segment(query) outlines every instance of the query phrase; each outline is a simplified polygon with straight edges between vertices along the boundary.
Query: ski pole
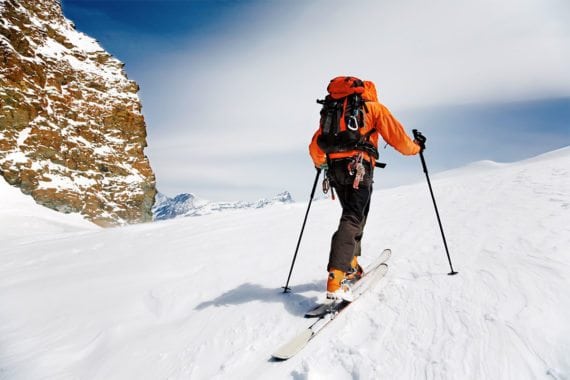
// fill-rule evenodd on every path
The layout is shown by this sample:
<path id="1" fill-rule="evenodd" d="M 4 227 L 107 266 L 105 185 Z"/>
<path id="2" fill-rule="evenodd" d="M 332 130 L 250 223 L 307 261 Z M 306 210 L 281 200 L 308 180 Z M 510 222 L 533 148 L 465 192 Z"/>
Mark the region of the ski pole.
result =
<path id="1" fill-rule="evenodd" d="M 306 223 L 309 212 L 315 192 L 319 177 L 321 172 L 321 168 L 317 168 L 317 171 L 314 183 L 312 189 L 307 209 L 305 215 L 300 234 L 295 251 L 291 266 L 287 280 L 286 284 L 283 288 L 285 294 L 291 290 L 288 286 L 299 249 L 301 241 Z"/>
<path id="2" fill-rule="evenodd" d="M 441 221 L 436 202 L 429 177 L 427 167 L 423 153 L 424 148 L 424 144 L 427 139 L 417 130 L 413 128 L 413 133 L 415 140 L 419 142 L 421 147 L 420 156 L 424 172 L 426 176 L 427 182 L 434 206 L 439 226 L 443 240 L 447 256 L 451 271 L 448 275 L 455 275 L 459 272 L 454 271 L 451 260 L 444 232 Z"/>

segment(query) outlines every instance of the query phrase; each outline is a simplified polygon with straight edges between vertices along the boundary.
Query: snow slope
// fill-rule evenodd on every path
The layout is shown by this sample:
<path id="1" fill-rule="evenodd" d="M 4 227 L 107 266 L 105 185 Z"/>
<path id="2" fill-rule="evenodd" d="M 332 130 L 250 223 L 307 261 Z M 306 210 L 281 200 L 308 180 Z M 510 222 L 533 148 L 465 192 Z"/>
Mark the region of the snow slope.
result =
<path id="1" fill-rule="evenodd" d="M 51 216 L 36 214 L 34 234 L 29 234 L 20 209 L 4 210 L 9 203 L 3 198 L 12 190 L 0 185 L 2 204 L 0 270 L 0 379 L 350 379 L 570 379 L 570 146 L 537 158 L 513 164 L 480 164 L 432 178 L 457 277 L 446 276 L 449 270 L 426 183 L 381 191 L 381 172 L 376 176 L 377 187 L 363 245 L 365 254 L 361 261 L 366 264 L 385 246 L 393 249 L 389 272 L 381 284 L 355 304 L 297 356 L 286 362 L 270 362 L 270 353 L 308 323 L 301 315 L 323 294 L 329 239 L 337 224 L 339 203 L 321 199 L 313 204 L 291 283 L 294 292 L 285 295 L 282 291 L 307 203 L 299 203 L 103 230 L 61 216 L 56 227 Z M 25 205 L 24 212 L 39 212 Z"/>
<path id="2" fill-rule="evenodd" d="M 7 239 L 14 239 L 23 240 L 32 238 L 36 239 L 43 236 L 53 236 L 55 234 L 63 234 L 77 231 L 90 230 L 97 230 L 98 228 L 78 214 L 72 214 L 66 215 L 48 208 L 39 206 L 30 196 L 23 195 L 19 188 L 10 186 L 3 178 L 0 178 L 0 240 L 5 243 Z"/>

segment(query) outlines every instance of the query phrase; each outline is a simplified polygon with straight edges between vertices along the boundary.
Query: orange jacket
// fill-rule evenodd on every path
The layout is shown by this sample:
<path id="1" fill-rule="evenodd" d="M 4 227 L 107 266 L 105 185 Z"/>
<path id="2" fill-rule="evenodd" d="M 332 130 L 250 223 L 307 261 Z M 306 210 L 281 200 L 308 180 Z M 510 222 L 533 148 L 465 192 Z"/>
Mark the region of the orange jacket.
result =
<path id="1" fill-rule="evenodd" d="M 406 133 L 403 127 L 384 105 L 379 103 L 375 86 L 373 82 L 365 81 L 365 90 L 362 96 L 366 103 L 367 111 L 365 115 L 365 126 L 361 133 L 365 134 L 372 129 L 375 129 L 377 133 L 372 134 L 369 141 L 378 149 L 378 144 L 379 134 L 390 145 L 404 155 L 414 155 L 420 152 L 420 148 Z M 321 133 L 320 127 L 315 133 L 309 146 L 310 155 L 317 168 L 326 163 L 326 155 L 317 144 L 317 139 Z M 359 151 L 349 151 L 329 154 L 330 159 L 344 158 L 354 156 Z M 374 158 L 364 152 L 364 158 L 370 162 L 374 162 Z"/>

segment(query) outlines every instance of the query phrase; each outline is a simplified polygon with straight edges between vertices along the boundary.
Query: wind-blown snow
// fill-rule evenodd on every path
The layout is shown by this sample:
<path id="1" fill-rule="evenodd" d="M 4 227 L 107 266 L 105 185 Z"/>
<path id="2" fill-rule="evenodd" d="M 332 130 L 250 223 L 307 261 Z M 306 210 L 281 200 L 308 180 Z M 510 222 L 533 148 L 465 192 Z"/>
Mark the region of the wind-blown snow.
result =
<path id="1" fill-rule="evenodd" d="M 426 183 L 375 192 L 361 259 L 365 265 L 386 246 L 394 249 L 387 277 L 288 362 L 270 362 L 270 353 L 308 323 L 301 315 L 324 293 L 329 240 L 338 222 L 339 203 L 321 199 L 313 204 L 291 281 L 293 293 L 284 295 L 279 287 L 284 286 L 307 203 L 299 203 L 103 230 L 59 214 L 59 219 L 32 204 L 24 204 L 18 191 L 0 183 L 1 214 L 0 295 L 0 379 L 72 378 L 128 379 L 325 379 L 569 379 L 570 375 L 570 157 L 569 147 L 528 161 L 511 164 L 486 164 L 436 176 L 432 180 L 457 277 L 447 276 L 448 266 Z M 34 220 L 31 231 L 25 219 Z M 375 184 L 381 185 L 380 173 Z"/>

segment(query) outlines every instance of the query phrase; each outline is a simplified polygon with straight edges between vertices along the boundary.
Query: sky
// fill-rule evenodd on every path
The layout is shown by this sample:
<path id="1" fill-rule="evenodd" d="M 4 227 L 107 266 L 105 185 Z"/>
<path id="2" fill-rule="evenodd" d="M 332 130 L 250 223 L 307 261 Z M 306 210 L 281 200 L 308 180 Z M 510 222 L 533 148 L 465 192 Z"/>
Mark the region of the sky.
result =
<path id="1" fill-rule="evenodd" d="M 255 200 L 269 197 L 288 189 L 297 201 L 307 200 L 316 174 L 306 148 L 318 124 L 319 107 L 314 100 L 324 97 L 329 79 L 339 75 L 352 75 L 376 82 L 380 99 L 404 125 L 408 133 L 417 128 L 428 138 L 425 158 L 432 174 L 480 160 L 511 162 L 570 145 L 570 3 L 565 0 L 483 0 L 475 2 L 463 0 L 344 1 L 338 0 L 193 0 L 187 1 L 159 0 L 62 0 L 64 14 L 76 24 L 77 29 L 97 39 L 105 49 L 125 63 L 125 73 L 139 84 L 148 135 L 146 152 L 157 177 L 157 189 L 170 197 L 187 191 L 209 200 Z M 389 165 L 375 174 L 375 187 L 389 187 L 425 180 L 418 157 L 405 157 L 382 145 L 380 159 Z"/>

